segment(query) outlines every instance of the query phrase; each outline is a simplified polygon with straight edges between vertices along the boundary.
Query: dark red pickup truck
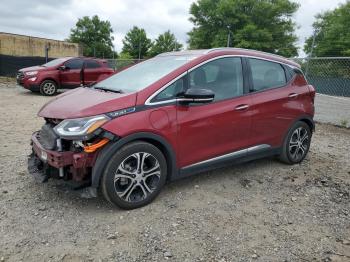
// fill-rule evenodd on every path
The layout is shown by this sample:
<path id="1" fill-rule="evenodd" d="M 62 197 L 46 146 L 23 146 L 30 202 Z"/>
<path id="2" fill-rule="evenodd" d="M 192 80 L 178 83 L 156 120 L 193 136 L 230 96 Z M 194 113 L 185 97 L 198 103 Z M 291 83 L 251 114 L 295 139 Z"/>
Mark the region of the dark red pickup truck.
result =
<path id="1" fill-rule="evenodd" d="M 25 88 L 35 92 L 39 92 L 44 95 L 50 96 L 55 95 L 58 89 L 69 89 L 78 87 L 82 84 L 87 85 L 97 82 L 106 78 L 110 75 L 114 73 L 113 69 L 108 67 L 107 61 L 102 59 L 89 58 L 85 57 L 67 57 L 63 58 L 58 58 L 40 66 L 27 67 L 19 70 L 17 74 L 17 83 Z"/>

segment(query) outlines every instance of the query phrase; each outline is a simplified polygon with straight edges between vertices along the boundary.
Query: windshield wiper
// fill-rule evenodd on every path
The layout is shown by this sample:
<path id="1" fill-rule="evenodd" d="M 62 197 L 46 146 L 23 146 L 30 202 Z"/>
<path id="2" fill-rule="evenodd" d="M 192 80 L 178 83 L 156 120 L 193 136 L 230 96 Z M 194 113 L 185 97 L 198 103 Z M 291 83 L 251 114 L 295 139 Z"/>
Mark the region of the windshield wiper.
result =
<path id="1" fill-rule="evenodd" d="M 125 93 L 120 89 L 116 89 L 118 90 L 111 89 L 104 87 L 96 86 L 98 87 L 92 87 L 95 89 L 104 91 L 108 92 L 121 93 L 119 94 Z"/>

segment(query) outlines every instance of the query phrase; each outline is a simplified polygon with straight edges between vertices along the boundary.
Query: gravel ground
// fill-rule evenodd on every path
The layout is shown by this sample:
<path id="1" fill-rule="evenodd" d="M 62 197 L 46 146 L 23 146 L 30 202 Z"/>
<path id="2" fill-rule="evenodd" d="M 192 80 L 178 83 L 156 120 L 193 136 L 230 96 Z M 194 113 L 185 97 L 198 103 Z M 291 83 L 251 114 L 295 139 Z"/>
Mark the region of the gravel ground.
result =
<path id="1" fill-rule="evenodd" d="M 36 184 L 26 170 L 26 157 L 30 150 L 29 139 L 32 132 L 40 128 L 43 122 L 35 113 L 49 99 L 18 88 L 13 88 L 13 84 L 5 83 L 0 85 L 0 224 L 0 261 L 209 261 L 350 261 L 350 130 L 318 123 L 309 155 L 301 165 L 287 166 L 273 159 L 265 159 L 206 173 L 168 184 L 153 203 L 143 208 L 131 211 L 119 210 L 100 198 L 87 200 L 81 198 L 65 184 L 58 181 L 50 181 L 45 184 Z"/>

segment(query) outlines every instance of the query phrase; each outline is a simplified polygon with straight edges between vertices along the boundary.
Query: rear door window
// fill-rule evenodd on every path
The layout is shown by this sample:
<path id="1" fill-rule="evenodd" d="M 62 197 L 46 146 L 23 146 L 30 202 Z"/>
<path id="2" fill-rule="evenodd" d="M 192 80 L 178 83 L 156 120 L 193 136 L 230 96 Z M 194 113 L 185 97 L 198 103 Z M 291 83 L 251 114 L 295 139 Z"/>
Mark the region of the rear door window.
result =
<path id="1" fill-rule="evenodd" d="M 87 60 L 85 63 L 85 68 L 90 69 L 100 68 L 101 67 L 100 63 L 96 62 L 98 61 L 92 60 Z"/>
<path id="2" fill-rule="evenodd" d="M 253 84 L 253 91 L 259 91 L 272 88 L 281 87 L 286 85 L 286 76 L 285 71 L 281 64 L 273 62 L 257 59 L 249 59 L 249 62 L 251 69 Z"/>
<path id="3" fill-rule="evenodd" d="M 84 61 L 82 59 L 78 59 L 79 58 L 75 59 L 72 59 L 66 62 L 65 65 L 68 69 L 73 69 L 71 70 L 77 69 L 81 69 Z"/>

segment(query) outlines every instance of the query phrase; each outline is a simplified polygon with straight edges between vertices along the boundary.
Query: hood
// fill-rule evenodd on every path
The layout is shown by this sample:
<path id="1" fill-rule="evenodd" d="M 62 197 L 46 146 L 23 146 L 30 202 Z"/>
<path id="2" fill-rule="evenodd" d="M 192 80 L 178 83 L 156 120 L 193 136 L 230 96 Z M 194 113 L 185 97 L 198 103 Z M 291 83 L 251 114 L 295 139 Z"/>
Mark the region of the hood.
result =
<path id="1" fill-rule="evenodd" d="M 48 68 L 49 67 L 37 66 L 31 66 L 33 67 L 28 67 L 20 69 L 19 71 L 23 72 L 34 71 L 40 71 Z"/>
<path id="2" fill-rule="evenodd" d="M 64 93 L 50 101 L 42 107 L 38 114 L 40 117 L 60 119 L 74 118 L 78 118 L 102 114 L 135 106 L 136 102 L 136 93 L 128 94 L 122 94 L 97 90 L 90 88 L 86 88 L 80 87 Z"/>

